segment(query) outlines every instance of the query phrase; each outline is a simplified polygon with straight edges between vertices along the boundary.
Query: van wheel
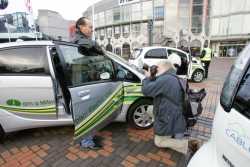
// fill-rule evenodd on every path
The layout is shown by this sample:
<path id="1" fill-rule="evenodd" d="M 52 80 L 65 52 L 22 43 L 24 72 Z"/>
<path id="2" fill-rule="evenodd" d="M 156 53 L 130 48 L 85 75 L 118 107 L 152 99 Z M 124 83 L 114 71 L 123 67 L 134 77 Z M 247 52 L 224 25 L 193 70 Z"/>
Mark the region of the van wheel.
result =
<path id="1" fill-rule="evenodd" d="M 0 142 L 3 142 L 5 137 L 5 132 L 2 126 L 1 125 L 0 123 Z"/>
<path id="2" fill-rule="evenodd" d="M 128 112 L 127 118 L 128 124 L 137 129 L 147 129 L 152 127 L 153 123 L 153 105 L 152 100 L 148 99 L 142 99 L 132 104 Z"/>
<path id="3" fill-rule="evenodd" d="M 195 70 L 193 74 L 192 75 L 192 81 L 194 82 L 198 82 L 196 83 L 202 82 L 202 81 L 204 78 L 204 72 L 201 70 Z"/>

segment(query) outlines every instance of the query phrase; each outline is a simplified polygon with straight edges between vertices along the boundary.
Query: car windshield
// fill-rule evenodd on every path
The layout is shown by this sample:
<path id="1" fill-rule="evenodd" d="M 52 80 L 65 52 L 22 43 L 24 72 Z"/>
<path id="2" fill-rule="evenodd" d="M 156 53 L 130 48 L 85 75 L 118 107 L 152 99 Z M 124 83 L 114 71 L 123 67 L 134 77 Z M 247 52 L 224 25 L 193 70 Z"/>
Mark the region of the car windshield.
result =
<path id="1" fill-rule="evenodd" d="M 250 44 L 240 55 L 233 66 L 232 66 L 230 71 L 224 83 L 220 100 L 221 104 L 223 107 L 225 111 L 229 112 L 232 106 L 232 103 L 235 96 L 235 94 L 239 86 L 241 80 L 246 70 L 250 56 Z"/>
<path id="2" fill-rule="evenodd" d="M 142 51 L 142 49 L 137 48 L 136 50 L 135 48 L 131 56 L 131 59 L 135 59 L 140 56 L 140 55 Z"/>

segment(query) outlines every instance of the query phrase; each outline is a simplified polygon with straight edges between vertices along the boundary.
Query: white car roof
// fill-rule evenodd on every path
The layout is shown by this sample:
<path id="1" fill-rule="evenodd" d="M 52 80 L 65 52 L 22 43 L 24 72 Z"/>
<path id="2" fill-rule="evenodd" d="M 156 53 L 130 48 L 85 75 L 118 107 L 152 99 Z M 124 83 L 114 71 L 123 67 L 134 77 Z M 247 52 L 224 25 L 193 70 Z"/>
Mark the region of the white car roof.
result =
<path id="1" fill-rule="evenodd" d="M 47 45 L 53 45 L 55 44 L 51 41 L 21 41 L 19 42 L 14 42 L 2 43 L 0 44 L 0 48 L 12 47 L 17 46 L 25 46 L 38 45 L 42 45 L 40 46 Z"/>
<path id="2" fill-rule="evenodd" d="M 177 48 L 170 47 L 164 46 L 150 46 L 146 47 L 142 47 L 137 49 L 143 49 L 144 52 L 149 50 L 152 49 L 163 48 L 177 50 L 179 51 L 187 54 L 186 52 Z"/>

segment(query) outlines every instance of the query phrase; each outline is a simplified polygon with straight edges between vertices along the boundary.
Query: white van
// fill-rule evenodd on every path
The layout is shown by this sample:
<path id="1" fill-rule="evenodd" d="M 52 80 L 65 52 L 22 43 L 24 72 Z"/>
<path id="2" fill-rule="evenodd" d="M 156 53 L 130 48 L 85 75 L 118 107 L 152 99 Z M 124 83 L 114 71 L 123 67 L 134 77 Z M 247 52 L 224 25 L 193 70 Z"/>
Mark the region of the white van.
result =
<path id="1" fill-rule="evenodd" d="M 250 45 L 243 50 L 243 51 L 238 58 L 232 68 L 224 83 L 220 99 L 220 103 L 218 105 L 215 116 L 214 121 L 211 139 L 199 149 L 189 162 L 188 167 L 250 167 Z"/>
<path id="2" fill-rule="evenodd" d="M 175 55 L 180 57 L 181 59 L 181 67 L 177 70 L 177 75 L 185 77 L 188 77 L 186 78 L 195 82 L 201 82 L 204 78 L 205 71 L 200 60 L 190 56 L 189 54 L 181 50 L 174 48 L 157 46 L 153 46 L 151 47 L 147 47 L 139 48 L 135 49 L 131 56 L 129 60 L 130 63 L 138 67 L 138 68 L 142 68 L 144 63 L 145 63 L 151 66 L 151 65 L 155 65 L 158 60 L 163 59 L 168 59 L 168 58 L 171 54 L 175 54 Z"/>
<path id="3" fill-rule="evenodd" d="M 128 122 L 135 127 L 141 129 L 148 128 L 152 126 L 153 121 L 148 112 L 152 112 L 152 99 L 143 96 L 141 92 L 141 81 L 145 76 L 133 68 L 123 59 L 111 53 L 107 52 L 103 55 L 98 55 L 94 53 L 82 54 L 78 53 L 78 45 L 64 42 L 42 41 L 27 41 L 25 42 L 20 42 L 0 44 L 0 131 L 2 136 L 5 133 L 32 128 L 63 125 L 71 124 L 75 123 L 75 139 L 80 139 L 81 136 L 87 135 L 101 128 L 112 120 Z"/>

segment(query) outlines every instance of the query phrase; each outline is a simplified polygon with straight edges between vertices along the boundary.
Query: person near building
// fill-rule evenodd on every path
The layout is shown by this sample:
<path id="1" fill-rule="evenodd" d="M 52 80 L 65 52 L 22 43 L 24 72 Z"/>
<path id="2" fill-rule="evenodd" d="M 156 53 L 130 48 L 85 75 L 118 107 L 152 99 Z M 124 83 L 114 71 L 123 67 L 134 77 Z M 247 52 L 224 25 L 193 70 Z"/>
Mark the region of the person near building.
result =
<path id="1" fill-rule="evenodd" d="M 146 77 L 143 81 L 142 91 L 144 95 L 153 98 L 154 108 L 153 114 L 154 116 L 154 134 L 155 132 L 154 141 L 155 145 L 161 148 L 171 148 L 183 154 L 187 154 L 188 148 L 188 140 L 183 136 L 186 131 L 186 123 L 185 119 L 183 115 L 183 94 L 180 83 L 175 75 L 176 71 L 175 67 L 172 64 L 169 60 L 164 60 L 157 63 L 157 70 L 155 78 L 152 75 L 152 70 L 145 70 Z"/>
<path id="2" fill-rule="evenodd" d="M 208 47 L 207 43 L 204 47 L 203 51 L 202 49 L 201 57 L 201 61 L 204 65 L 205 71 L 205 77 L 203 78 L 207 79 L 208 77 L 208 73 L 210 64 L 212 57 L 212 50 Z"/>
<path id="3" fill-rule="evenodd" d="M 99 54 L 103 54 L 103 52 L 102 50 L 96 42 L 91 39 L 93 34 L 92 25 L 91 21 L 87 18 L 86 17 L 82 17 L 78 19 L 76 23 L 76 29 L 75 40 L 74 38 L 73 42 L 79 45 L 79 52 L 83 53 L 84 55 L 95 56 Z M 80 142 L 81 149 L 99 149 L 102 147 L 98 140 L 97 136 L 89 136 L 85 138 Z"/>

